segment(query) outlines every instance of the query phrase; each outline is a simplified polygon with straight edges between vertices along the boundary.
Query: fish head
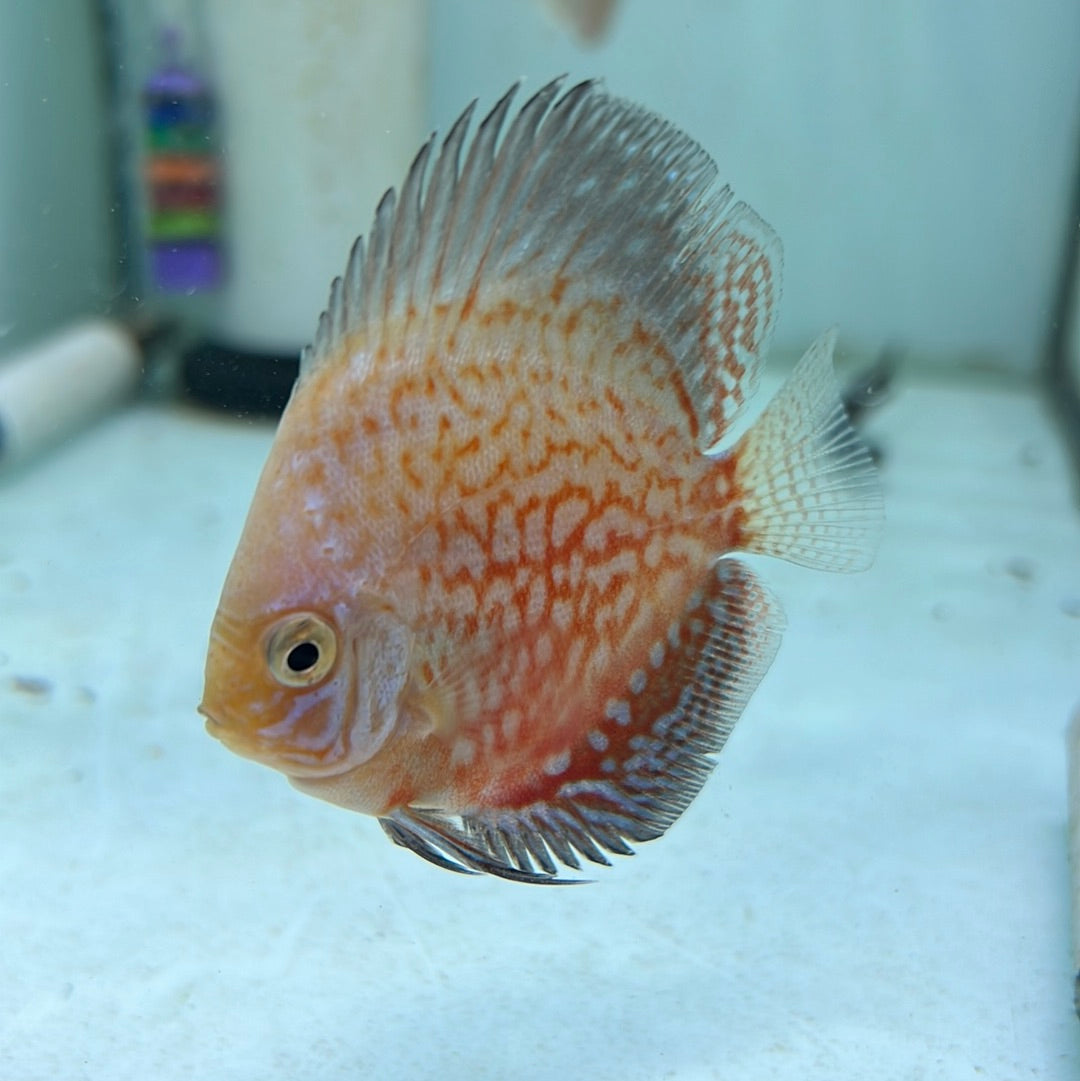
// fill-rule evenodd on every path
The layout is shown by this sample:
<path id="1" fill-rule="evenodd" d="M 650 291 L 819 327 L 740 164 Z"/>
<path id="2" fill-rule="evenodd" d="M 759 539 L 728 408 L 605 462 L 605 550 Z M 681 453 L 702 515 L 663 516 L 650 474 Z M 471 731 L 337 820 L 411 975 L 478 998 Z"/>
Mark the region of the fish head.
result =
<path id="1" fill-rule="evenodd" d="M 253 590 L 242 569 L 228 579 L 211 628 L 200 712 L 205 716 L 207 731 L 236 753 L 275 768 L 292 778 L 329 778 L 357 769 L 373 758 L 389 739 L 401 717 L 404 691 L 409 677 L 413 635 L 383 599 L 366 594 L 329 601 L 325 577 L 308 598 L 297 588 L 275 588 L 265 600 L 260 590 Z"/>
<path id="2" fill-rule="evenodd" d="M 413 631 L 379 569 L 382 564 L 380 539 L 370 528 L 372 516 L 358 513 L 352 501 L 356 489 L 355 470 L 339 463 L 322 444 L 326 432 L 342 421 L 316 378 L 298 385 L 283 416 L 259 482 L 226 579 L 210 632 L 200 713 L 206 718 L 206 730 L 232 751 L 280 771 L 296 783 L 338 784 L 349 778 L 358 811 L 377 798 L 368 789 L 382 773 L 374 759 L 404 726 L 406 690 L 416 658 Z"/>

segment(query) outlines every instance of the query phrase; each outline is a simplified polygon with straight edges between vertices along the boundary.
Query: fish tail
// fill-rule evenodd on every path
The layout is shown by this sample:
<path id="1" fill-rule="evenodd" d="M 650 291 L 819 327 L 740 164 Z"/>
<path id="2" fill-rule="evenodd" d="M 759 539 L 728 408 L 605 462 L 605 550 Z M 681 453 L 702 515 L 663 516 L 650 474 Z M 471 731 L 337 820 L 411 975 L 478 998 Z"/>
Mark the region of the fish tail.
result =
<path id="1" fill-rule="evenodd" d="M 853 429 L 842 406 L 833 372 L 832 357 L 836 339 L 835 330 L 828 330 L 806 351 L 789 380 L 735 447 L 733 454 L 735 491 L 740 494 L 732 548 L 775 556 L 809 567 L 835 571 L 853 571 L 867 568 L 873 561 L 883 524 L 883 506 L 877 474 L 866 448 Z"/>

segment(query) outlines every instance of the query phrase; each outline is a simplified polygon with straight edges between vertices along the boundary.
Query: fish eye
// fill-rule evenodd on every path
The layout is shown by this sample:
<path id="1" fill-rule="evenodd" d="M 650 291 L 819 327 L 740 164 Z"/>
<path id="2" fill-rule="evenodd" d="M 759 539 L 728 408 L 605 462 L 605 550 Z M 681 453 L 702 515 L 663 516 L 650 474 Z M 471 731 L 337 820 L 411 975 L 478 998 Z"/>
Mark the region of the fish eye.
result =
<path id="1" fill-rule="evenodd" d="M 266 644 L 266 657 L 271 674 L 278 683 L 290 687 L 307 687 L 319 682 L 333 669 L 337 651 L 337 636 L 331 625 L 320 617 L 311 613 L 294 613 L 284 618 L 271 629 Z"/>

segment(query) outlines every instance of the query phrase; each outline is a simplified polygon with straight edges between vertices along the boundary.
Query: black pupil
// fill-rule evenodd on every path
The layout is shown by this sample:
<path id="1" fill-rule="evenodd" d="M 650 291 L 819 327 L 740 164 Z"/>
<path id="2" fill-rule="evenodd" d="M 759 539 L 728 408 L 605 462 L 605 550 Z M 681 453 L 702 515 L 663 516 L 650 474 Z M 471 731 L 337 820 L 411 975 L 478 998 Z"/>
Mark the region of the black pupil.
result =
<path id="1" fill-rule="evenodd" d="M 319 649 L 313 642 L 302 642 L 291 649 L 287 655 L 286 662 L 290 670 L 297 673 L 301 673 L 309 670 L 316 664 L 319 658 Z"/>

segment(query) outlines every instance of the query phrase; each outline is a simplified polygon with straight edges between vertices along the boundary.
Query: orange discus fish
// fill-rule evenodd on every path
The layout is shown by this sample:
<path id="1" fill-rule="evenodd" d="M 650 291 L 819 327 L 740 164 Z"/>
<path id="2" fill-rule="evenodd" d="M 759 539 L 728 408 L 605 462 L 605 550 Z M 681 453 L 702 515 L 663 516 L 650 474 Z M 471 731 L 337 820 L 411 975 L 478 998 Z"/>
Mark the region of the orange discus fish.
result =
<path id="1" fill-rule="evenodd" d="M 699 145 L 658 116 L 585 83 L 561 94 L 559 80 L 542 88 L 506 123 L 515 86 L 467 141 L 471 106 L 437 148 L 434 137 L 420 150 L 400 190 L 382 199 L 366 245 L 359 239 L 331 293 L 263 471 L 212 627 L 202 705 L 208 730 L 234 751 L 280 770 L 302 791 L 378 818 L 391 839 L 439 866 L 530 882 L 559 881 L 559 863 L 574 869 L 662 835 L 691 802 L 776 650 L 782 619 L 777 603 L 734 551 L 764 553 L 822 569 L 852 570 L 870 563 L 882 517 L 874 469 L 842 411 L 831 374 L 832 332 L 819 339 L 757 422 L 728 449 L 715 449 L 755 387 L 780 298 L 780 243 L 766 223 L 716 182 L 716 166 Z"/>

